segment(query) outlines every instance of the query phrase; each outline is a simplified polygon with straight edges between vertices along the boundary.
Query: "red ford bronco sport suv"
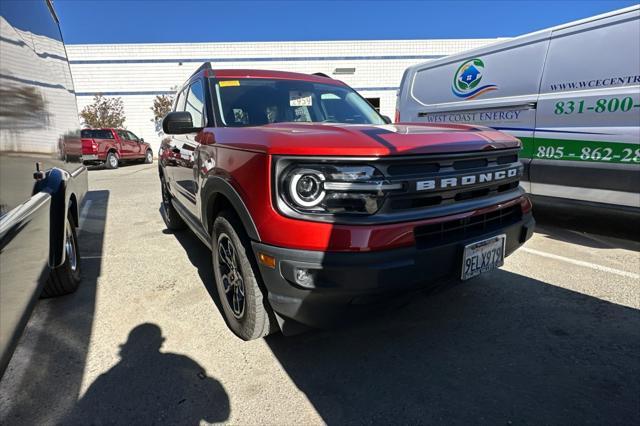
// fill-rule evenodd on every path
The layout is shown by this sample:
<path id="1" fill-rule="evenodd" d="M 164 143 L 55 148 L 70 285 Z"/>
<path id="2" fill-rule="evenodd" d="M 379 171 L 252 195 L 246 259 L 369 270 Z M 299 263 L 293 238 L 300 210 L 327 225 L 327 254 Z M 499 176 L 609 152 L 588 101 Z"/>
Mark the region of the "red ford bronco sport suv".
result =
<path id="1" fill-rule="evenodd" d="M 348 314 L 387 300 L 388 296 L 450 279 L 468 279 L 502 265 L 505 258 L 531 237 L 534 225 L 530 202 L 519 185 L 524 169 L 518 158 L 521 143 L 511 136 L 486 128 L 457 125 L 391 124 L 345 83 L 324 76 L 259 70 L 214 70 L 206 63 L 196 71 L 178 93 L 173 109 L 162 122 L 168 136 L 161 144 L 159 168 L 166 226 L 173 231 L 188 226 L 212 251 L 215 280 L 228 327 L 245 340 L 258 338 L 280 328 L 285 334 L 297 332 L 301 325 L 325 328 Z"/>
<path id="2" fill-rule="evenodd" d="M 150 145 L 130 131 L 123 129 L 104 128 L 102 129 L 84 129 L 81 131 L 82 151 L 83 164 L 104 164 L 105 168 L 113 169 L 117 168 L 122 161 L 128 161 L 137 160 L 149 164 L 153 162 L 153 154 Z"/>

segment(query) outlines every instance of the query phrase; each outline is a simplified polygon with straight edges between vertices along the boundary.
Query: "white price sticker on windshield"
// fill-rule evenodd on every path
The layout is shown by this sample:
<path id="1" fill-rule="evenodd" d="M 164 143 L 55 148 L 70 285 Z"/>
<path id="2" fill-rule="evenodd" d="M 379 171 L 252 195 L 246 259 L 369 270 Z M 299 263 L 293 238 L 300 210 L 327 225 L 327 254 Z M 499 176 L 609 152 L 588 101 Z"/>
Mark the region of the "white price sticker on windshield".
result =
<path id="1" fill-rule="evenodd" d="M 289 94 L 290 101 L 289 102 L 291 107 L 308 106 L 312 106 L 312 93 L 310 92 L 294 91 L 290 91 Z"/>

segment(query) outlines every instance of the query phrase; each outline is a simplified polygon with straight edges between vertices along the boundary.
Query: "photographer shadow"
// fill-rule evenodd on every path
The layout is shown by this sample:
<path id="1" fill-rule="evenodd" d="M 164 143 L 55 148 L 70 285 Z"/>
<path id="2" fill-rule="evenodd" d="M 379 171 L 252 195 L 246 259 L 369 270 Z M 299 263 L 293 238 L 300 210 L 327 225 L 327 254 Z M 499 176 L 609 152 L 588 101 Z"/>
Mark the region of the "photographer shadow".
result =
<path id="1" fill-rule="evenodd" d="M 91 385 L 76 405 L 67 422 L 75 424 L 101 424 L 105 423 L 122 424 L 199 424 L 202 420 L 209 423 L 227 420 L 230 412 L 228 396 L 223 387 L 217 380 L 207 376 L 203 368 L 188 356 L 160 351 L 164 341 L 160 327 L 150 323 L 144 323 L 136 327 L 131 331 L 125 344 L 120 346 L 120 361 L 107 372 L 99 376 Z"/>

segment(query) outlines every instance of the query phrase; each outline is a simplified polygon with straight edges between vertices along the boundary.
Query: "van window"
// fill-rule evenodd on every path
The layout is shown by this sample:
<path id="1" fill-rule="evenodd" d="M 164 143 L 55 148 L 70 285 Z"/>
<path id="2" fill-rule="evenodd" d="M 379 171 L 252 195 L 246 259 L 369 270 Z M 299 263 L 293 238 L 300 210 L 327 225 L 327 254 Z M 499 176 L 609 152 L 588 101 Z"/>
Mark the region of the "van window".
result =
<path id="1" fill-rule="evenodd" d="M 188 95 L 186 99 L 185 110 L 190 113 L 193 119 L 193 123 L 195 127 L 205 127 L 204 112 L 204 93 L 202 81 L 198 80 L 190 86 Z"/>

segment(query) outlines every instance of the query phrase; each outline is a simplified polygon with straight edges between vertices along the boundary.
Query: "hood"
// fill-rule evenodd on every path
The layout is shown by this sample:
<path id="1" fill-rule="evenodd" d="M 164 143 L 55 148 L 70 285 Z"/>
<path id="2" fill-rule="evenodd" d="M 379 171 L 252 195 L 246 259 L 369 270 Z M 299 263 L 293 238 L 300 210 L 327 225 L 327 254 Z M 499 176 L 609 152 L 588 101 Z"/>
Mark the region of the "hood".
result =
<path id="1" fill-rule="evenodd" d="M 258 127 L 234 128 L 220 128 L 215 130 L 217 143 L 274 155 L 335 156 L 387 156 L 469 152 L 520 147 L 520 141 L 509 135 L 486 127 L 462 125 L 401 124 L 379 125 L 363 125 L 308 123 L 277 123 Z"/>

